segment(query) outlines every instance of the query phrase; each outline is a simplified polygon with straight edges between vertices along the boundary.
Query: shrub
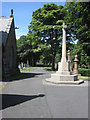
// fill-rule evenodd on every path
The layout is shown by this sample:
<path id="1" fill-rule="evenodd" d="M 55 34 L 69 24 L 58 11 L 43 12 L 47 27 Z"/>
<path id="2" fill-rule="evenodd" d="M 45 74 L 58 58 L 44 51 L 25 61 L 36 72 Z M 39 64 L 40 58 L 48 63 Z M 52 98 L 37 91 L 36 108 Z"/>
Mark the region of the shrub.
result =
<path id="1" fill-rule="evenodd" d="M 90 69 L 80 68 L 78 70 L 80 75 L 81 74 L 83 76 L 89 76 L 90 78 Z"/>

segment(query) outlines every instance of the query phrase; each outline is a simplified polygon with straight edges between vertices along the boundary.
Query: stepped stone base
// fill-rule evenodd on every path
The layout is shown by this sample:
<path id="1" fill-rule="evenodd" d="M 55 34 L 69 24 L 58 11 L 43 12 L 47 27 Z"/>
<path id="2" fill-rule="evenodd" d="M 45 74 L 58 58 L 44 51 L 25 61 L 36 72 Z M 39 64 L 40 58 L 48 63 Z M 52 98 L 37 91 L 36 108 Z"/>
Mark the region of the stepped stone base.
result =
<path id="1" fill-rule="evenodd" d="M 51 79 L 53 79 L 57 81 L 76 81 L 78 76 L 76 75 L 63 75 L 55 74 L 51 74 Z"/>
<path id="2" fill-rule="evenodd" d="M 58 72 L 57 70 L 56 74 L 51 74 L 51 78 L 45 80 L 46 82 L 50 82 L 56 84 L 79 84 L 85 82 L 82 80 L 78 80 L 78 75 L 73 75 L 69 70 L 70 66 L 69 66 L 68 62 L 59 62 L 58 64 L 59 68 L 58 66 Z"/>
<path id="3" fill-rule="evenodd" d="M 75 85 L 80 84 L 85 82 L 82 80 L 78 80 L 77 76 L 78 77 L 77 75 L 65 75 L 55 74 L 51 74 L 51 78 L 46 79 L 45 81 L 48 82 L 56 84 L 77 84 Z"/>
<path id="4" fill-rule="evenodd" d="M 46 79 L 45 81 L 50 83 L 57 84 L 72 84 L 77 85 L 83 83 L 85 82 L 83 80 L 71 81 L 67 80 L 69 81 L 58 81 L 57 79 L 57 81 L 54 79 L 48 78 L 50 79 Z"/>
<path id="5" fill-rule="evenodd" d="M 71 75 L 73 74 L 69 71 L 57 71 L 56 74 L 59 75 Z"/>

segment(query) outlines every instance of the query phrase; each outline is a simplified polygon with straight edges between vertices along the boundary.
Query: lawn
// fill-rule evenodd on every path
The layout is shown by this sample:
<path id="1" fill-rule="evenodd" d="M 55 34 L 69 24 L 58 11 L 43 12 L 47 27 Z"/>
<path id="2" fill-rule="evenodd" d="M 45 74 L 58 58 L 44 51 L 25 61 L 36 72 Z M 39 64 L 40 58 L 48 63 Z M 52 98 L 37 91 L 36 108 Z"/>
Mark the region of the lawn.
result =
<path id="1" fill-rule="evenodd" d="M 90 77 L 86 76 L 80 76 L 79 74 L 78 79 L 88 79 L 89 81 Z M 54 72 L 55 73 L 57 72 L 50 69 L 52 68 L 50 67 L 44 67 L 46 70 Z"/>
<path id="2" fill-rule="evenodd" d="M 3 85 L 0 85 L 0 89 L 3 88 Z"/>
<path id="3" fill-rule="evenodd" d="M 52 71 L 51 68 L 52 67 L 44 67 L 46 70 L 51 71 Z"/>
<path id="4" fill-rule="evenodd" d="M 50 68 L 52 67 L 44 67 L 46 70 L 56 73 L 56 71 L 54 71 Z"/>
<path id="5" fill-rule="evenodd" d="M 88 79 L 89 81 L 90 77 L 86 76 L 78 76 L 78 79 Z"/>
<path id="6" fill-rule="evenodd" d="M 20 70 L 24 71 L 31 71 L 37 69 L 37 67 L 26 67 Z"/>

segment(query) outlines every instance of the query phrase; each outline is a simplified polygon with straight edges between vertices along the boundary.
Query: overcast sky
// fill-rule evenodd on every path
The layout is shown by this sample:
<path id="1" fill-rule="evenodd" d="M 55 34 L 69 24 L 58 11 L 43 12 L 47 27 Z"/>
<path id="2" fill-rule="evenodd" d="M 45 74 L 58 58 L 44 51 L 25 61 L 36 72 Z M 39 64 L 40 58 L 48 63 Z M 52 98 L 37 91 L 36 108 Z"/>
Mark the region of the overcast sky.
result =
<path id="1" fill-rule="evenodd" d="M 28 31 L 28 26 L 32 19 L 32 12 L 41 7 L 43 7 L 44 4 L 47 4 L 47 2 L 3 2 L 2 5 L 2 16 L 8 16 L 6 17 L 10 16 L 11 12 L 11 9 L 13 9 L 14 13 L 15 26 L 20 28 L 16 30 L 16 36 L 17 40 L 21 35 L 27 35 Z M 55 4 L 60 5 L 65 5 L 65 2 L 54 2 Z"/>

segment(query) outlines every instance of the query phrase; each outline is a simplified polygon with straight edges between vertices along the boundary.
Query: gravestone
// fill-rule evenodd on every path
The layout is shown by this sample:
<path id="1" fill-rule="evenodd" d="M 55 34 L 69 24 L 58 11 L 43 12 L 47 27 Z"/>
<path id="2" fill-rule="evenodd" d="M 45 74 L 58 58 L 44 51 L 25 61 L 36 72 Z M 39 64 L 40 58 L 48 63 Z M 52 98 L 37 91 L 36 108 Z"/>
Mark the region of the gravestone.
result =
<path id="1" fill-rule="evenodd" d="M 45 80 L 48 82 L 54 83 L 57 84 L 79 84 L 85 82 L 82 80 L 78 80 L 78 75 L 73 75 L 73 74 L 70 70 L 70 66 L 67 60 L 66 59 L 66 31 L 67 25 L 66 27 L 65 23 L 63 23 L 63 30 L 62 28 L 63 32 L 63 36 L 62 47 L 62 55 L 61 62 L 58 63 L 58 72 L 57 70 L 56 74 L 51 74 L 51 78 Z"/>
<path id="2" fill-rule="evenodd" d="M 29 67 L 29 60 L 27 60 L 27 67 Z"/>

